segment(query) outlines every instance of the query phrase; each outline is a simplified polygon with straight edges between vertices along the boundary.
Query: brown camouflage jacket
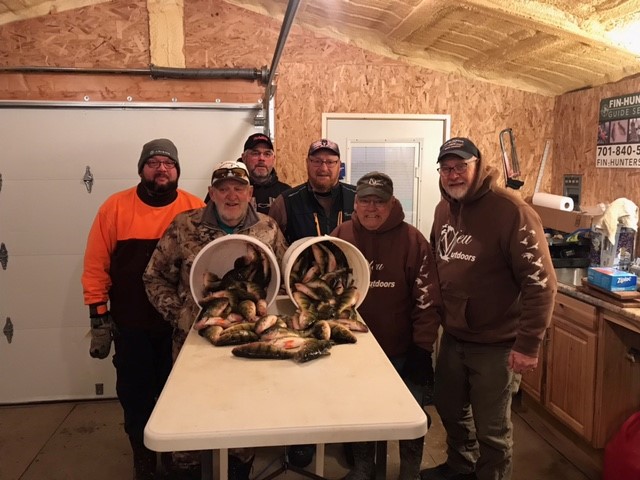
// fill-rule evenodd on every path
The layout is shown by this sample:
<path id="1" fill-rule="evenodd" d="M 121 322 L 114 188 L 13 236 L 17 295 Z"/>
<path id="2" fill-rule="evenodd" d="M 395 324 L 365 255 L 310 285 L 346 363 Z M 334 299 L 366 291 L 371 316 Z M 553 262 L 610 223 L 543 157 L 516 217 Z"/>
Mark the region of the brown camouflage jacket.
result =
<path id="1" fill-rule="evenodd" d="M 190 286 L 190 271 L 195 258 L 202 248 L 212 241 L 227 234 L 218 224 L 213 201 L 205 207 L 178 214 L 159 241 L 143 275 L 143 279 L 150 302 L 174 328 L 173 339 L 173 354 L 175 359 L 196 317 L 199 308 L 192 296 Z M 249 211 L 243 222 L 235 228 L 234 233 L 252 236 L 270 246 L 280 264 L 287 247 L 286 242 L 275 220 L 268 216 L 257 212 L 250 204 Z"/>

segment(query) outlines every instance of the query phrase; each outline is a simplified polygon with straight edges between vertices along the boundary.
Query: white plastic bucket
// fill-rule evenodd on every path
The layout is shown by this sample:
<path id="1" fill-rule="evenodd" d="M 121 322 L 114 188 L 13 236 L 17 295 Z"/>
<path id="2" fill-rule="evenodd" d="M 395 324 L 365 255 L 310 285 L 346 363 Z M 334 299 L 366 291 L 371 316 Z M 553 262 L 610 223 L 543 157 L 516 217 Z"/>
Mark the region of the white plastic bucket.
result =
<path id="1" fill-rule="evenodd" d="M 203 296 L 203 280 L 205 272 L 211 272 L 221 277 L 230 270 L 234 268 L 234 262 L 239 257 L 247 254 L 247 243 L 252 244 L 264 255 L 268 258 L 271 269 L 271 279 L 266 291 L 266 300 L 268 305 L 272 304 L 276 297 L 280 286 L 280 269 L 274 253 L 267 245 L 253 237 L 239 234 L 230 234 L 219 238 L 207 244 L 195 257 L 190 273 L 190 287 L 192 295 L 200 307 Z"/>
<path id="2" fill-rule="evenodd" d="M 337 246 L 344 253 L 349 267 L 352 271 L 351 276 L 353 279 L 359 295 L 356 304 L 356 308 L 362 303 L 367 293 L 370 282 L 370 274 L 369 265 L 366 259 L 357 247 L 350 243 L 340 238 L 325 235 L 323 236 L 305 237 L 293 242 L 284 254 L 281 268 L 285 290 L 290 299 L 297 305 L 293 296 L 294 289 L 291 284 L 291 274 L 293 266 L 300 255 L 313 244 L 321 242 L 330 242 Z"/>

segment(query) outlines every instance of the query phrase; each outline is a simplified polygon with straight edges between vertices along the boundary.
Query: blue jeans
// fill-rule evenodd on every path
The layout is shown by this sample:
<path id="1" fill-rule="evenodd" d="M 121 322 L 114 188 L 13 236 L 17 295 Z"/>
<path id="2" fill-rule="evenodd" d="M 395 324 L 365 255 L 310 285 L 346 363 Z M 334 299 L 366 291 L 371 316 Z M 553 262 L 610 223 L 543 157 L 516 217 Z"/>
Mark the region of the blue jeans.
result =
<path id="1" fill-rule="evenodd" d="M 442 337 L 435 372 L 435 383 L 434 402 L 447 433 L 447 464 L 460 473 L 469 473 L 475 471 L 478 480 L 510 480 L 512 470 L 512 448 L 513 444 L 511 414 L 512 395 L 517 391 L 521 377 L 508 368 L 508 357 L 512 347 L 505 345 L 480 344 L 460 341 L 445 332 Z"/>

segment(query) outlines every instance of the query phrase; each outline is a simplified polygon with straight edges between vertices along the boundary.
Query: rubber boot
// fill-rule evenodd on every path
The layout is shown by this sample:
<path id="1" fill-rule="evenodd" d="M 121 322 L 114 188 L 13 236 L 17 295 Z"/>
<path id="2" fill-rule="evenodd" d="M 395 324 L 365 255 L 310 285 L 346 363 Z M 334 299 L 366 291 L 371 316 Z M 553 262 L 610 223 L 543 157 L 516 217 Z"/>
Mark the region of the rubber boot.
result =
<path id="1" fill-rule="evenodd" d="M 351 447 L 353 454 L 354 465 L 350 472 L 344 477 L 344 480 L 375 480 L 375 442 L 356 442 L 351 444 Z"/>
<path id="2" fill-rule="evenodd" d="M 414 480 L 419 479 L 420 468 L 423 456 L 424 440 L 424 436 L 419 438 L 411 440 L 399 440 L 400 468 L 398 480 Z"/>
<path id="3" fill-rule="evenodd" d="M 133 454 L 134 476 L 133 475 L 134 480 L 154 480 L 156 468 L 156 452 L 150 450 L 145 447 L 143 441 L 134 439 L 135 438 L 129 438 Z"/>

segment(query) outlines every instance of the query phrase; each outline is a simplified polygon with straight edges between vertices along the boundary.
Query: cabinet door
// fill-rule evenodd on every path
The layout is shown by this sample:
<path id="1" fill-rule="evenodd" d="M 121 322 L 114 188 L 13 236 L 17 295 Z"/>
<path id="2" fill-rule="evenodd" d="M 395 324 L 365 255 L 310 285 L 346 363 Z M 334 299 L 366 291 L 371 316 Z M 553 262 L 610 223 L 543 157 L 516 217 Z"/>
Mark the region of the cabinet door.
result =
<path id="1" fill-rule="evenodd" d="M 598 387 L 596 393 L 596 403 L 594 432 L 592 446 L 602 449 L 629 416 L 640 408 L 640 353 L 640 334 L 636 324 L 629 322 L 623 317 L 604 311 L 602 315 L 602 319 L 598 349 Z"/>
<path id="2" fill-rule="evenodd" d="M 558 316 L 554 315 L 550 331 L 550 344 L 548 357 L 546 391 L 546 405 L 549 410 L 564 423 L 587 440 L 591 440 L 593 429 L 593 422 L 595 398 L 595 385 L 597 334 L 586 330 L 564 320 Z"/>
<path id="3" fill-rule="evenodd" d="M 543 389 L 547 359 L 547 350 L 549 339 L 549 331 L 547 330 L 540 348 L 537 368 L 531 372 L 522 373 L 521 388 L 539 403 L 544 403 L 544 396 Z"/>

